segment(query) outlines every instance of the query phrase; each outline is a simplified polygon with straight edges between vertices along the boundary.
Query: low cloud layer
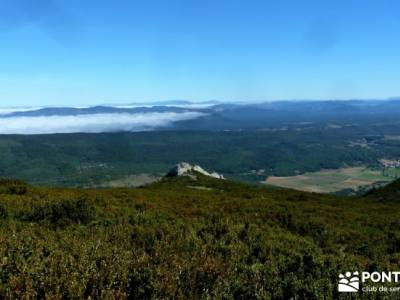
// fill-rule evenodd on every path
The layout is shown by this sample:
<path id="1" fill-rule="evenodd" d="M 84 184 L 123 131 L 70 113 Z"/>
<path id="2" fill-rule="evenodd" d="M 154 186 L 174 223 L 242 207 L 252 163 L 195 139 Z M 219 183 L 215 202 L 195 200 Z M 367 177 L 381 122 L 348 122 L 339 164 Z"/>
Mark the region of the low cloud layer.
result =
<path id="1" fill-rule="evenodd" d="M 78 133 L 78 132 L 93 133 L 123 131 L 143 131 L 172 125 L 174 122 L 188 120 L 200 117 L 205 114 L 197 112 L 189 112 L 181 113 L 167 112 L 165 113 L 154 113 L 132 114 L 123 113 L 107 114 L 97 114 L 70 116 L 46 116 L 24 117 L 14 117 L 0 118 L 0 134 L 41 134 L 64 133 Z"/>
<path id="2" fill-rule="evenodd" d="M 42 107 L 34 107 L 32 108 L 0 108 L 0 116 L 2 115 L 6 115 L 11 114 L 15 112 L 25 112 L 34 111 L 42 109 Z"/>

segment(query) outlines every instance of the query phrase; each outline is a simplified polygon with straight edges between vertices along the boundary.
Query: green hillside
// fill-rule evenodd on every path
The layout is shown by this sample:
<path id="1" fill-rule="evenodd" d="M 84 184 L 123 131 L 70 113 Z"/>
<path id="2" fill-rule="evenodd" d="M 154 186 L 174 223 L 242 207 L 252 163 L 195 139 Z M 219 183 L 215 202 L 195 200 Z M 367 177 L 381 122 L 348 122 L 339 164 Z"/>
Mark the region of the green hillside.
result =
<path id="1" fill-rule="evenodd" d="M 212 179 L 198 175 L 198 181 L 187 177 L 169 178 L 145 187 L 130 189 L 73 189 L 33 187 L 18 181 L 0 181 L 0 298 L 99 299 L 348 299 L 348 295 L 337 293 L 338 273 L 350 270 L 397 270 L 400 260 L 400 202 L 382 202 L 370 199 L 345 198 L 248 185 L 228 181 Z M 372 294 L 365 296 L 355 294 L 352 299 L 385 299 L 385 294 Z"/>
<path id="2" fill-rule="evenodd" d="M 400 179 L 398 179 L 380 189 L 370 191 L 367 196 L 374 199 L 381 201 L 387 202 L 391 201 L 400 202 Z"/>

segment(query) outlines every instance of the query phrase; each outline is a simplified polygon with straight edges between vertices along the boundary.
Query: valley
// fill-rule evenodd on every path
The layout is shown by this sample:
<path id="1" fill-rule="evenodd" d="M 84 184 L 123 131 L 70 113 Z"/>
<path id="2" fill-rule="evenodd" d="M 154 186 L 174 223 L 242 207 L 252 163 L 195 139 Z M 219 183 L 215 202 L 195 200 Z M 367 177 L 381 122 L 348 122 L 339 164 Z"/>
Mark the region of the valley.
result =
<path id="1" fill-rule="evenodd" d="M 86 133 L 42 135 L 0 135 L 0 177 L 21 179 L 35 184 L 47 186 L 104 187 L 135 186 L 151 182 L 156 178 L 168 171 L 169 167 L 180 161 L 188 161 L 196 163 L 207 169 L 212 169 L 230 179 L 257 184 L 267 179 L 267 183 L 309 191 L 332 192 L 377 182 L 386 182 L 396 179 L 400 174 L 397 164 L 400 156 L 400 140 L 392 137 L 400 134 L 400 126 L 396 124 L 378 125 L 373 121 L 357 126 L 345 126 L 333 128 L 315 124 L 299 131 L 299 125 L 282 131 L 255 129 L 223 131 L 217 130 L 211 131 L 191 130 L 103 133 L 94 134 Z"/>

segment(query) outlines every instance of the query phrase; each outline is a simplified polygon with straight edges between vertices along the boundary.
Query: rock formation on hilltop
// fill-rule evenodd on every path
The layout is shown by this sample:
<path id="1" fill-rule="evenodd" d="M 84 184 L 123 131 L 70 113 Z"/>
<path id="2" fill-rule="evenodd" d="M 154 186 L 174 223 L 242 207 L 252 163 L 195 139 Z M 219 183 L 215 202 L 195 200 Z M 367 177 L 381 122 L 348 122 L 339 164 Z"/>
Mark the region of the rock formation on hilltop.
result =
<path id="1" fill-rule="evenodd" d="M 206 171 L 201 167 L 198 165 L 193 165 L 186 162 L 182 162 L 180 163 L 179 163 L 173 168 L 168 172 L 167 177 L 168 177 L 189 176 L 195 178 L 195 174 L 196 172 L 204 175 L 207 176 L 219 179 L 225 179 L 223 175 L 215 172 L 210 173 Z"/>

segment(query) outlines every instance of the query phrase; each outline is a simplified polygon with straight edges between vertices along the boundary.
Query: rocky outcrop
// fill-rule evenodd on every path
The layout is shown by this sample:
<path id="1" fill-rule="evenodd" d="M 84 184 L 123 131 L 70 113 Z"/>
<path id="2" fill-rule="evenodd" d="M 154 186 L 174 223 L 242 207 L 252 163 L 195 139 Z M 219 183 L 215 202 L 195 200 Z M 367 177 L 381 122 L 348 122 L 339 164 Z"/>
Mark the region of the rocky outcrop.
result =
<path id="1" fill-rule="evenodd" d="M 186 162 L 182 162 L 180 163 L 179 163 L 173 168 L 168 172 L 167 176 L 169 177 L 186 176 L 195 177 L 196 172 L 204 175 L 207 176 L 219 179 L 225 179 L 223 175 L 215 172 L 210 173 L 206 171 L 201 167 L 198 165 L 193 165 Z"/>

